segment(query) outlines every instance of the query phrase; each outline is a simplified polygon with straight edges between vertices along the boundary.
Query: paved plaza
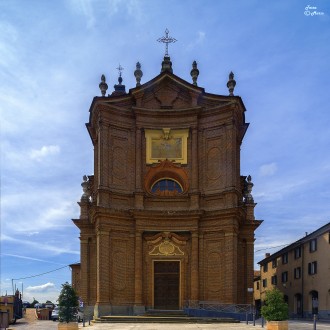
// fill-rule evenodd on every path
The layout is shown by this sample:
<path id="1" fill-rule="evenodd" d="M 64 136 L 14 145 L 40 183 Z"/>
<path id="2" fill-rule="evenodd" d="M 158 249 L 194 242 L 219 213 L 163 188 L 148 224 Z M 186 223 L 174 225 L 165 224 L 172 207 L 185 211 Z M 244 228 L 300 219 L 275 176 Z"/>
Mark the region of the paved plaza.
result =
<path id="1" fill-rule="evenodd" d="M 213 330 L 217 329 L 236 330 L 266 329 L 266 326 L 262 327 L 259 319 L 254 327 L 250 322 L 248 325 L 244 322 L 233 324 L 202 324 L 200 323 L 196 324 L 189 323 L 191 324 L 146 323 L 113 323 L 89 325 L 85 323 L 85 328 L 81 322 L 79 325 L 79 329 L 94 330 L 103 330 L 107 329 L 120 330 L 198 330 Z M 18 321 L 16 325 L 11 325 L 9 329 L 32 330 L 57 330 L 58 322 L 48 321 L 39 321 L 31 323 L 25 322 L 23 319 Z M 289 321 L 289 330 L 313 330 L 313 322 L 309 321 Z M 330 330 L 330 322 L 318 322 L 316 328 L 318 330 Z"/>

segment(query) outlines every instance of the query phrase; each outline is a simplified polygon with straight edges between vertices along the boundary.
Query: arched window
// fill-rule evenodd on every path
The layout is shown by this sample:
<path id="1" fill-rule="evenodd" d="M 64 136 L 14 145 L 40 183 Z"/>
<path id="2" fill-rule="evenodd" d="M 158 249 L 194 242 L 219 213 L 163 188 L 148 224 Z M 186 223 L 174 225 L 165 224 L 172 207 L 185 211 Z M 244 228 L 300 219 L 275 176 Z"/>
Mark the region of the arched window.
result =
<path id="1" fill-rule="evenodd" d="M 154 183 L 151 188 L 151 193 L 162 196 L 171 196 L 179 194 L 183 192 L 182 186 L 176 181 L 170 178 L 162 178 Z"/>

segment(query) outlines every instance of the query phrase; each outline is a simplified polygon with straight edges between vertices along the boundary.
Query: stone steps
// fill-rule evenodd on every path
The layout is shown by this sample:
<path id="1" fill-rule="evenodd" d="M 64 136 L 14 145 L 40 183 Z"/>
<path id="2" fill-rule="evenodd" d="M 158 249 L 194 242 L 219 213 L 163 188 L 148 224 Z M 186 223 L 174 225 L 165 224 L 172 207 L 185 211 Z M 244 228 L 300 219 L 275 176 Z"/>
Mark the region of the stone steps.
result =
<path id="1" fill-rule="evenodd" d="M 94 320 L 93 323 L 239 323 L 239 321 L 232 318 L 226 318 L 204 317 L 190 317 L 183 313 L 162 313 L 158 312 L 152 313 L 149 311 L 146 315 L 136 316 L 103 316 Z"/>

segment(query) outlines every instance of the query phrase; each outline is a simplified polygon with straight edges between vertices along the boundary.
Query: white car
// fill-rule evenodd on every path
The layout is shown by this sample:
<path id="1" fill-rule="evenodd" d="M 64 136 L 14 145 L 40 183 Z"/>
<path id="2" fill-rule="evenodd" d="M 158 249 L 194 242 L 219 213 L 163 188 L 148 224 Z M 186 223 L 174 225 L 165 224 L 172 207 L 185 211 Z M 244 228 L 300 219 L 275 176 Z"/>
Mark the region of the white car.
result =
<path id="1" fill-rule="evenodd" d="M 54 321 L 60 320 L 59 319 L 59 307 L 55 307 L 52 311 L 51 319 Z M 84 315 L 83 310 L 79 308 L 77 314 L 77 321 L 79 322 L 83 321 Z"/>

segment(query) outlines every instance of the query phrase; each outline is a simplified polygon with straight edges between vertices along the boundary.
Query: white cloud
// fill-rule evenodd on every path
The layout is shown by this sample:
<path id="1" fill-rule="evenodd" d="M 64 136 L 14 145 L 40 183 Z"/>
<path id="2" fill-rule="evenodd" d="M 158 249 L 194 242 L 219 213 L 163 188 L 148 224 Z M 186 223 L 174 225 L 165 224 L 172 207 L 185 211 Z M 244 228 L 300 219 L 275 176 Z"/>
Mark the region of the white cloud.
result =
<path id="1" fill-rule="evenodd" d="M 60 265 L 65 265 L 62 263 L 58 263 L 41 259 L 31 257 L 20 255 L 13 254 L 1 253 L 1 256 L 7 256 L 15 258 L 30 260 L 35 261 L 46 263 L 48 263 Z"/>
<path id="2" fill-rule="evenodd" d="M 3 234 L 1 234 L 1 241 L 4 242 L 6 241 L 12 243 L 19 244 L 24 247 L 30 251 L 33 249 L 46 252 L 47 251 L 53 253 L 54 255 L 63 254 L 68 254 L 79 255 L 80 251 L 71 249 L 70 245 L 73 241 L 72 240 L 68 240 L 65 242 L 61 242 L 61 244 L 57 245 L 51 245 L 47 243 L 42 243 L 35 241 L 31 241 L 18 238 L 14 238 L 10 236 Z"/>
<path id="3" fill-rule="evenodd" d="M 197 46 L 204 42 L 206 35 L 207 34 L 203 31 L 199 31 L 198 30 L 196 39 L 189 44 L 187 48 L 190 50 L 191 50 Z"/>
<path id="4" fill-rule="evenodd" d="M 270 176 L 274 175 L 277 171 L 277 164 L 275 163 L 269 163 L 271 164 L 266 164 L 261 166 L 259 170 L 260 175 L 263 176 Z"/>
<path id="5" fill-rule="evenodd" d="M 126 15 L 132 16 L 135 20 L 141 20 L 142 17 L 141 2 L 136 0 L 108 0 L 107 4 L 100 6 L 96 1 L 90 0 L 71 0 L 70 3 L 72 9 L 77 13 L 85 17 L 87 26 L 88 29 L 95 28 L 96 24 L 96 17 L 101 10 L 104 14 L 105 9 L 108 16 L 113 16 L 119 14 L 119 12 L 124 10 Z"/>
<path id="6" fill-rule="evenodd" d="M 40 161 L 45 158 L 49 156 L 58 154 L 60 151 L 60 147 L 56 145 L 51 145 L 47 146 L 43 146 L 39 149 L 32 149 L 29 154 L 30 158 L 35 160 Z"/>
<path id="7" fill-rule="evenodd" d="M 1 54 L 0 61 L 0 65 L 4 68 L 10 68 L 12 63 L 16 62 L 16 54 L 15 50 L 13 46 L 17 39 L 17 32 L 13 25 L 9 24 L 8 22 L 2 21 L 0 23 L 0 29 L 2 32 L 0 36 L 0 51 L 2 55 Z"/>
<path id="8" fill-rule="evenodd" d="M 87 27 L 89 28 L 93 27 L 95 23 L 95 19 L 93 11 L 92 2 L 91 0 L 71 0 L 70 3 L 72 9 L 78 13 L 84 15 L 87 21 Z"/>
<path id="9" fill-rule="evenodd" d="M 49 282 L 44 284 L 36 286 L 28 286 L 25 290 L 28 292 L 41 292 L 43 293 L 51 290 L 55 288 L 55 284 Z"/>

